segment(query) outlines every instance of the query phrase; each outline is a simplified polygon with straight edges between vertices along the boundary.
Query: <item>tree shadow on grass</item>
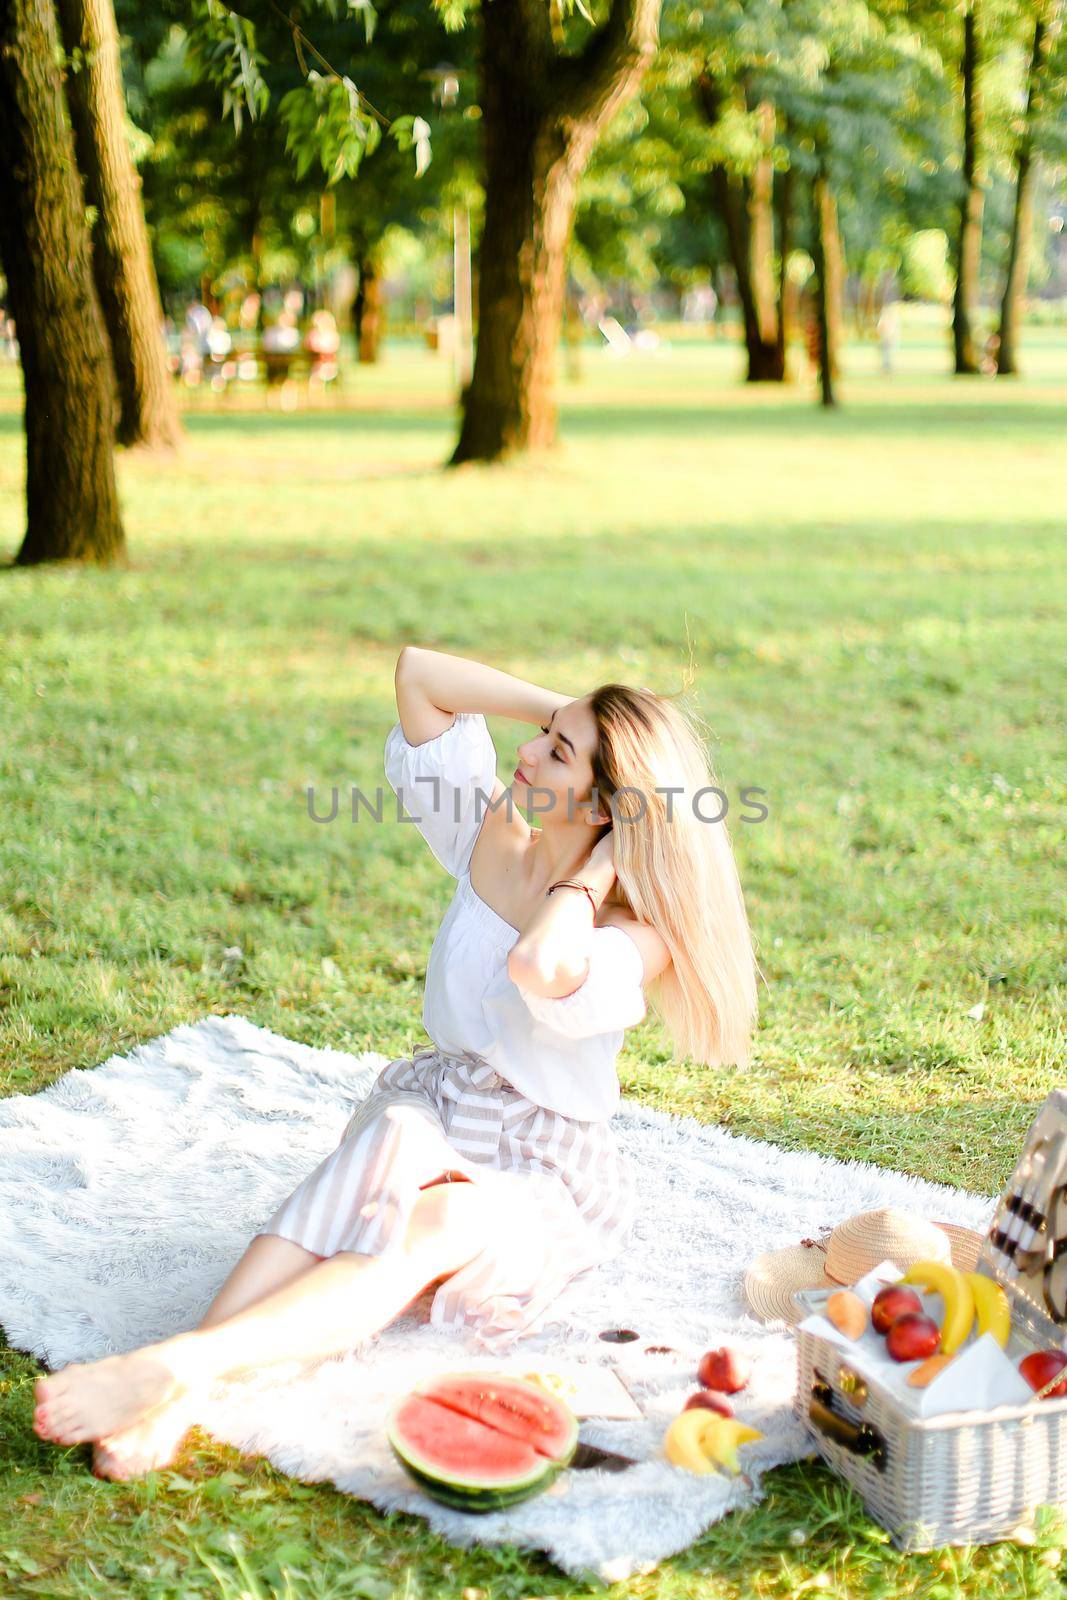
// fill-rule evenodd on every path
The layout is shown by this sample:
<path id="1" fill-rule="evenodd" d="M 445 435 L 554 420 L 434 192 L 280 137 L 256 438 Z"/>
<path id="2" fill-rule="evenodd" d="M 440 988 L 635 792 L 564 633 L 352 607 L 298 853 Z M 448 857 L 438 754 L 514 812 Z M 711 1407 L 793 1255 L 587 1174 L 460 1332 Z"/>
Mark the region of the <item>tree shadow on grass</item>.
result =
<path id="1" fill-rule="evenodd" d="M 705 430 L 712 434 L 773 436 L 786 432 L 792 440 L 799 431 L 813 438 L 844 433 L 874 438 L 886 435 L 929 435 L 935 425 L 938 438 L 1009 433 L 1032 441 L 1061 427 L 1061 410 L 1045 401 L 1007 402 L 991 394 L 986 401 L 877 404 L 844 405 L 833 413 L 796 402 L 788 391 L 764 406 L 732 405 L 719 394 L 710 402 L 660 404 L 655 397 L 635 397 L 632 403 L 561 405 L 560 440 L 589 437 L 687 435 Z M 190 413 L 184 418 L 190 434 L 245 433 L 254 436 L 283 429 L 298 434 L 396 434 L 443 438 L 441 464 L 446 467 L 455 417 L 451 411 L 420 407 L 331 413 Z"/>
<path id="2" fill-rule="evenodd" d="M 1063 412 L 1045 402 L 1003 404 L 992 397 L 989 404 L 845 405 L 833 412 L 785 403 L 786 397 L 760 408 L 707 405 L 660 405 L 652 399 L 644 404 L 566 409 L 563 414 L 563 437 L 643 435 L 686 437 L 705 430 L 713 440 L 724 435 L 774 438 L 785 434 L 794 443 L 799 435 L 814 440 L 846 434 L 851 438 L 918 435 L 928 439 L 935 431 L 935 442 L 992 434 L 1001 440 L 1006 433 L 1029 442 L 1060 435 Z"/>

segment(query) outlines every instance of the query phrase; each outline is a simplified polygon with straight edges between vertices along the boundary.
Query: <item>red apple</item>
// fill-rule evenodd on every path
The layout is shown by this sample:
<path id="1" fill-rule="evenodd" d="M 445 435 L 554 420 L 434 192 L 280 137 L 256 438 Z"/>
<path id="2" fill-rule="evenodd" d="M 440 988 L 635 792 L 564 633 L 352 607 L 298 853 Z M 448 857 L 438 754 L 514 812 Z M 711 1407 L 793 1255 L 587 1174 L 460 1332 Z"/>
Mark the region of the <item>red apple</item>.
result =
<path id="1" fill-rule="evenodd" d="M 894 1360 L 904 1362 L 923 1359 L 935 1353 L 940 1343 L 941 1332 L 937 1323 L 923 1313 L 905 1312 L 893 1321 L 886 1335 L 886 1349 Z"/>
<path id="2" fill-rule="evenodd" d="M 728 1347 L 722 1347 L 705 1353 L 699 1364 L 697 1376 L 700 1383 L 706 1388 L 728 1393 L 735 1393 L 747 1386 L 751 1373 L 750 1364 L 745 1358 Z"/>
<path id="3" fill-rule="evenodd" d="M 703 1408 L 715 1411 L 727 1418 L 735 1415 L 730 1404 L 723 1394 L 703 1387 L 690 1395 L 683 1406 L 683 1410 Z"/>
<path id="4" fill-rule="evenodd" d="M 1059 1373 L 1067 1369 L 1067 1353 L 1060 1351 L 1037 1351 L 1029 1354 L 1019 1361 L 1019 1371 L 1035 1391 L 1039 1390 Z M 1043 1398 L 1052 1398 L 1067 1395 L 1067 1378 L 1053 1387 Z"/>
<path id="5" fill-rule="evenodd" d="M 921 1300 L 916 1292 L 905 1286 L 894 1284 L 880 1290 L 873 1300 L 871 1310 L 871 1319 L 874 1330 L 885 1335 L 894 1321 L 905 1313 L 922 1314 L 923 1309 Z"/>

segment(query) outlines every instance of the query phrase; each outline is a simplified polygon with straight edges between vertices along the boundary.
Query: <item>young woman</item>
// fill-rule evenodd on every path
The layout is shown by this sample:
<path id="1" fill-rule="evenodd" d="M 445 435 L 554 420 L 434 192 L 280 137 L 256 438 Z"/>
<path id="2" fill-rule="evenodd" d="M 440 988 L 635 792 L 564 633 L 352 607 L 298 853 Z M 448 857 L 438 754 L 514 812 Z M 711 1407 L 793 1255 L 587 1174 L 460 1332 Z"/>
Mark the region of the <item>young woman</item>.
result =
<path id="1" fill-rule="evenodd" d="M 615 1062 L 626 1029 L 646 1016 L 646 987 L 679 1052 L 704 1062 L 747 1064 L 756 1009 L 755 960 L 727 829 L 696 796 L 713 784 L 702 742 L 668 697 L 612 682 L 574 700 L 472 660 L 408 645 L 394 674 L 399 718 L 385 741 L 385 769 L 400 804 L 457 886 L 428 958 L 423 1018 L 430 1046 L 388 1063 L 330 1154 L 273 1213 L 252 1241 L 196 1329 L 121 1356 L 71 1366 L 38 1381 L 35 1431 L 64 1445 L 93 1439 L 96 1474 L 126 1479 L 170 1462 L 189 1426 L 208 1416 L 207 1391 L 215 1380 L 286 1360 L 316 1361 L 352 1348 L 388 1324 L 428 1286 L 437 1285 L 429 1315 L 436 1326 L 471 1329 L 487 1348 L 498 1349 L 539 1325 L 567 1282 L 624 1249 L 636 1215 L 631 1177 L 609 1124 L 620 1097 Z M 486 714 L 534 724 L 508 786 L 500 781 Z M 540 817 L 533 828 L 513 800 Z"/>

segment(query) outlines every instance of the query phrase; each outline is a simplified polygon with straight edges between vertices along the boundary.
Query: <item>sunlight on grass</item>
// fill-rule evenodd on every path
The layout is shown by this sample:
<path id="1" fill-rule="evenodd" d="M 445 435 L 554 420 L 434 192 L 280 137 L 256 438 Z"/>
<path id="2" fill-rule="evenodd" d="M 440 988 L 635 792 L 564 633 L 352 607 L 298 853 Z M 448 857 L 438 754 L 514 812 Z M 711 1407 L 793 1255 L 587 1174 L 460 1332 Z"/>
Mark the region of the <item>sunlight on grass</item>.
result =
<path id="1" fill-rule="evenodd" d="M 689 343 L 622 366 L 586 350 L 580 379 L 561 377 L 562 445 L 545 461 L 443 472 L 454 426 L 447 370 L 420 351 L 388 345 L 380 368 L 350 371 L 341 406 L 283 416 L 196 398 L 187 409 L 188 446 L 177 460 L 118 459 L 132 566 L 105 573 L 37 569 L 2 573 L 4 741 L 0 750 L 0 1085 L 18 1095 L 208 1013 L 237 1012 L 299 1041 L 397 1056 L 419 1041 L 424 963 L 452 883 L 396 821 L 313 823 L 305 793 L 383 787 L 382 744 L 395 716 L 392 667 L 407 640 L 473 656 L 567 694 L 616 678 L 689 695 L 708 727 L 764 978 L 754 1067 L 746 1073 L 674 1062 L 654 1017 L 629 1033 L 619 1065 L 625 1094 L 783 1145 L 871 1161 L 992 1194 L 1008 1176 L 1035 1108 L 1062 1075 L 1062 440 L 1067 407 L 1067 338 L 1029 335 L 1024 381 L 953 383 L 937 330 L 914 326 L 896 378 L 880 378 L 873 346 L 850 346 L 840 414 L 820 414 L 806 377 L 781 392 L 736 386 L 737 348 Z M 503 1597 L 592 1593 L 529 1551 L 453 1549 L 416 1518 L 384 1515 L 328 1487 L 303 1485 L 195 1434 L 177 1470 L 129 1486 L 96 1482 L 84 1447 L 58 1451 L 31 1433 L 33 1360 L 0 1352 L 0 1595 L 83 1596 Z M 727 1518 L 651 1576 L 613 1587 L 618 1596 L 1053 1596 L 1067 1531 L 1049 1526 L 1035 1544 L 901 1556 L 842 1482 L 811 1460 L 770 1474 L 760 1506 Z M 21 538 L 22 457 L 11 372 L 0 376 L 0 541 L 10 557 Z M 503 775 L 528 728 L 491 718 Z M 744 786 L 763 788 L 766 822 L 740 820 Z"/>

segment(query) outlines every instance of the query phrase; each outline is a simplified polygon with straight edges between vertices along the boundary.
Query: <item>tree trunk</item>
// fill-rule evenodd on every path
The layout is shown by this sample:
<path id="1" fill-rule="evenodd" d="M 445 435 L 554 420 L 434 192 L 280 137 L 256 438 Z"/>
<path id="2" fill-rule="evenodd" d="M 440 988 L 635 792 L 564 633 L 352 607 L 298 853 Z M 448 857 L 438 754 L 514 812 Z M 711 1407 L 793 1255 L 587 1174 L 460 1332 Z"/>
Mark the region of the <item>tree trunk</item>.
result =
<path id="1" fill-rule="evenodd" d="M 831 376 L 835 381 L 840 375 L 840 354 L 843 342 L 844 316 L 845 262 L 835 194 L 826 169 L 824 169 L 820 197 L 821 235 L 826 289 L 825 306 L 828 334 L 829 364 Z"/>
<path id="2" fill-rule="evenodd" d="M 964 33 L 961 70 L 963 91 L 964 146 L 962 175 L 965 188 L 961 206 L 957 248 L 957 269 L 953 308 L 953 328 L 955 371 L 956 375 L 972 375 L 980 373 L 980 360 L 974 334 L 973 321 L 978 300 L 984 194 L 979 169 L 979 148 L 982 132 L 982 111 L 978 80 L 980 44 L 974 4 L 971 0 L 963 19 Z"/>
<path id="3" fill-rule="evenodd" d="M 125 107 L 116 24 L 112 0 L 57 0 L 57 12 L 67 56 L 81 51 L 80 63 L 69 65 L 65 85 L 87 202 L 97 209 L 92 241 L 94 277 L 109 337 L 118 387 L 119 411 L 117 438 L 121 445 L 171 449 L 181 440 L 182 432 L 172 380 L 167 369 L 162 328 L 163 312 L 141 201 L 141 181 L 134 167 L 125 133 Z"/>
<path id="4" fill-rule="evenodd" d="M 117 402 L 114 373 L 94 282 L 82 184 L 75 160 L 73 136 L 57 60 L 60 46 L 52 0 L 0 0 L 0 247 L 20 351 L 25 395 L 27 529 L 16 564 L 70 559 L 107 565 L 125 557 L 125 542 L 115 478 L 113 452 Z"/>
<path id="5" fill-rule="evenodd" d="M 362 364 L 377 363 L 384 316 L 384 303 L 381 283 L 375 258 L 370 252 L 361 256 L 358 264 L 359 283 L 353 305 L 354 330 L 358 361 Z"/>
<path id="6" fill-rule="evenodd" d="M 496 149 L 487 169 L 485 218 L 480 251 L 479 323 L 473 377 L 463 396 L 463 422 L 452 464 L 472 459 L 493 460 L 523 449 L 544 449 L 556 442 L 557 420 L 553 395 L 556 347 L 560 331 L 565 264 L 578 174 L 563 129 L 538 130 L 522 124 L 513 107 L 511 128 L 494 137 L 486 96 L 487 138 Z"/>
<path id="7" fill-rule="evenodd" d="M 792 236 L 794 193 L 794 170 L 789 166 L 777 176 L 774 203 L 778 243 L 779 264 L 777 290 L 777 348 L 778 362 L 783 383 L 789 379 L 788 360 L 788 346 L 791 333 L 791 311 L 787 271 L 788 259 L 792 246 Z"/>
<path id="8" fill-rule="evenodd" d="M 1018 332 L 1021 309 L 1028 283 L 1033 212 L 1033 193 L 1036 176 L 1033 120 L 1040 89 L 1048 33 L 1044 17 L 1035 19 L 1032 51 L 1028 79 L 1025 121 L 1016 152 L 1016 188 L 1005 285 L 1001 302 L 997 375 L 1018 375 Z"/>
<path id="9" fill-rule="evenodd" d="M 773 269 L 772 165 L 770 155 L 774 134 L 774 109 L 765 101 L 759 106 L 759 120 L 765 152 L 750 179 L 738 178 L 719 165 L 709 173 L 712 198 L 724 226 L 730 260 L 735 272 L 747 357 L 746 382 L 781 382 L 784 377 L 784 355 L 775 300 Z M 698 99 L 708 125 L 713 127 L 721 115 L 722 95 L 719 85 L 706 70 L 696 81 Z"/>
<path id="10" fill-rule="evenodd" d="M 836 208 L 830 187 L 825 159 L 820 157 L 812 186 L 813 218 L 813 249 L 816 317 L 818 334 L 818 361 L 821 403 L 825 408 L 836 405 L 834 385 L 837 374 L 837 364 L 835 342 L 839 320 L 834 313 L 834 259 L 836 232 Z"/>
<path id="11" fill-rule="evenodd" d="M 602 127 L 637 88 L 656 47 L 660 0 L 613 0 L 609 16 L 578 57 L 561 56 L 544 0 L 484 0 L 482 11 L 482 93 L 486 182 L 484 223 L 478 258 L 478 330 L 473 375 L 461 396 L 462 422 L 451 465 L 471 460 L 497 460 L 520 451 L 544 449 L 556 443 L 557 426 L 553 388 L 562 317 L 566 255 L 572 226 L 577 184 Z"/>
<path id="12" fill-rule="evenodd" d="M 748 265 L 753 288 L 753 298 L 760 349 L 773 348 L 774 355 L 771 366 L 775 381 L 780 381 L 783 375 L 780 353 L 774 270 L 773 186 L 774 174 L 772 156 L 775 134 L 775 111 L 770 102 L 763 100 L 757 107 L 757 122 L 762 150 L 748 186 Z"/>
<path id="13" fill-rule="evenodd" d="M 752 276 L 749 237 L 750 206 L 746 183 L 730 175 L 725 168 L 716 167 L 710 175 L 712 195 L 723 224 L 740 307 L 747 359 L 746 382 L 778 381 L 781 377 L 777 331 L 770 340 L 764 336 L 756 285 Z"/>

